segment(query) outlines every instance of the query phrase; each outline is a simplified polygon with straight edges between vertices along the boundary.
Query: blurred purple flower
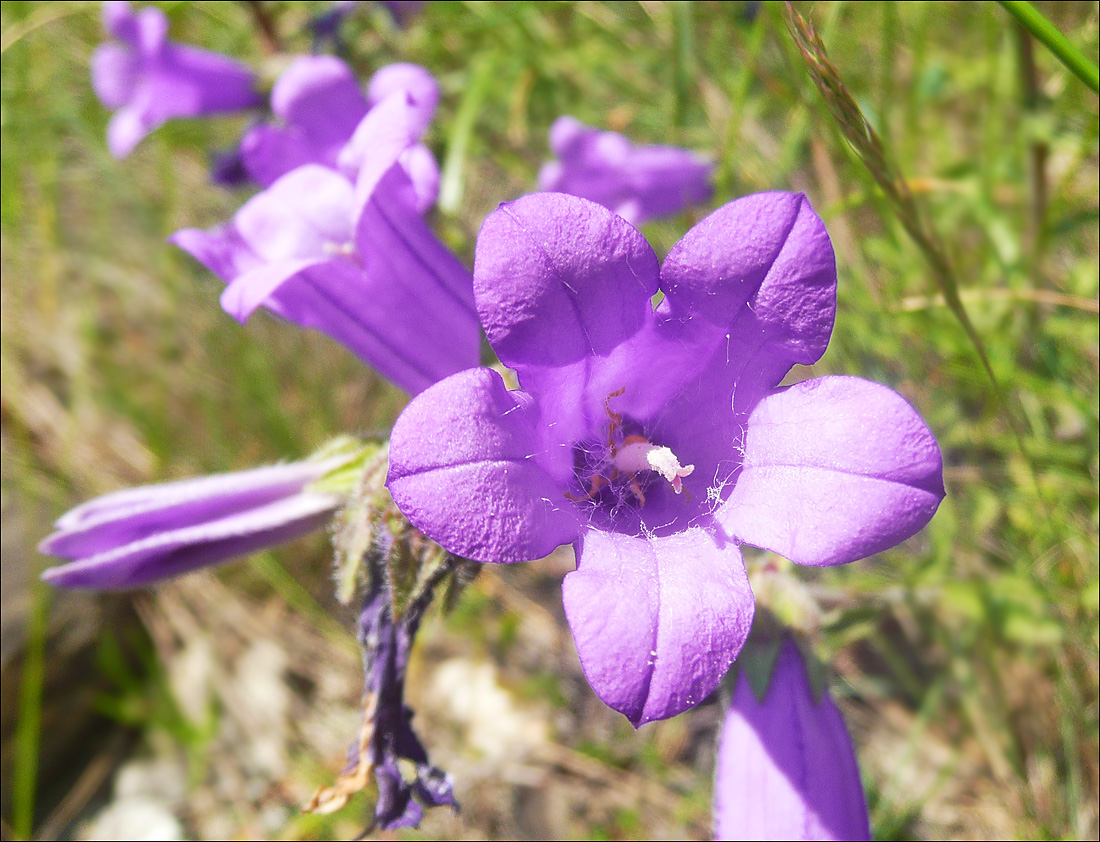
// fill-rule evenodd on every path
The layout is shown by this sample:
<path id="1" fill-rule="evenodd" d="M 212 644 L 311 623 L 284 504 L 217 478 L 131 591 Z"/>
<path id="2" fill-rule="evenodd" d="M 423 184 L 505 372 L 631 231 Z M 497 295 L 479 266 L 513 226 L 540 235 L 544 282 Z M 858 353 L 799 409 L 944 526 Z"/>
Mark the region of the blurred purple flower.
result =
<path id="1" fill-rule="evenodd" d="M 480 336 L 469 271 L 432 233 L 420 214 L 412 182 L 398 161 L 413 144 L 420 116 L 400 90 L 369 111 L 342 155 L 359 174 L 355 185 L 338 171 L 311 164 L 292 170 L 245 204 L 228 224 L 211 230 L 184 229 L 170 238 L 229 284 L 221 297 L 224 309 L 243 323 L 261 305 L 295 324 L 327 333 L 401 387 L 415 394 L 443 377 L 478 364 Z"/>
<path id="2" fill-rule="evenodd" d="M 280 124 L 266 123 L 253 126 L 243 136 L 240 147 L 243 164 L 252 179 L 264 187 L 272 185 L 278 178 L 303 165 L 315 164 L 348 170 L 348 163 L 339 157 L 368 111 L 396 92 L 403 91 L 408 98 L 408 116 L 414 141 L 401 154 L 399 161 L 409 174 L 418 197 L 417 206 L 422 212 L 434 203 L 438 191 L 439 171 L 430 151 L 417 141 L 427 129 L 439 100 L 438 85 L 428 71 L 418 65 L 403 63 L 383 67 L 373 76 L 364 95 L 352 70 L 341 60 L 333 56 L 311 56 L 297 58 L 277 81 L 271 94 L 271 107 Z M 355 169 L 345 173 L 354 178 Z"/>
<path id="3" fill-rule="evenodd" d="M 941 454 L 931 433 L 907 401 L 883 386 L 853 377 L 827 377 L 776 388 L 793 364 L 810 365 L 824 353 L 834 322 L 836 273 L 833 251 L 825 228 L 802 194 L 766 193 L 741 198 L 708 215 L 673 248 L 662 266 L 639 231 L 599 205 L 569 195 L 541 193 L 506 204 L 488 217 L 479 234 L 475 262 L 475 298 L 487 336 L 503 364 L 516 370 L 522 391 L 508 391 L 496 371 L 475 368 L 442 381 L 412 401 L 392 429 L 388 486 L 397 505 L 415 526 L 454 554 L 486 563 L 537 559 L 562 544 L 574 543 L 579 568 L 564 579 L 564 604 L 585 673 L 600 698 L 637 724 L 678 714 L 708 696 L 739 652 L 752 622 L 754 603 L 738 544 L 764 547 L 805 565 L 847 563 L 895 545 L 924 527 L 943 498 Z M 654 311 L 650 300 L 660 290 L 665 298 Z"/>
<path id="4" fill-rule="evenodd" d="M 328 9 L 313 16 L 309 21 L 308 25 L 313 34 L 313 50 L 314 54 L 322 52 L 323 45 L 327 42 L 332 45 L 332 51 L 338 54 L 343 54 L 344 44 L 341 31 L 345 19 L 360 5 L 358 0 L 338 0 L 329 5 Z"/>
<path id="5" fill-rule="evenodd" d="M 411 19 L 420 14 L 426 5 L 426 0 L 380 0 L 382 6 L 386 8 L 398 26 L 403 28 L 408 26 Z"/>
<path id="6" fill-rule="evenodd" d="M 678 213 L 687 206 L 708 201 L 713 192 L 710 181 L 713 165 L 695 153 L 680 148 L 656 145 L 635 146 L 629 139 L 618 133 L 591 128 L 568 116 L 562 116 L 554 123 L 550 131 L 550 147 L 560 160 L 545 163 L 539 175 L 540 190 L 566 193 L 594 201 L 612 210 L 636 227 L 655 217 Z"/>
<path id="7" fill-rule="evenodd" d="M 740 676 L 719 740 L 714 801 L 715 838 L 723 840 L 870 840 L 868 813 L 852 743 L 840 712 L 826 691 L 816 702 L 799 649 L 789 637 L 783 641 L 770 684 L 762 701 L 755 697 L 746 676 Z"/>
<path id="8" fill-rule="evenodd" d="M 96 498 L 69 511 L 55 523 L 56 531 L 39 545 L 40 552 L 72 560 L 68 563 L 46 570 L 41 577 L 54 586 L 103 590 L 135 588 L 292 540 L 325 524 L 342 501 L 337 494 L 309 490 L 309 485 L 347 461 L 348 457 L 334 458 L 280 465 L 124 490 Z"/>
<path id="9" fill-rule="evenodd" d="M 105 2 L 103 12 L 105 29 L 118 40 L 100 45 L 92 56 L 92 81 L 96 94 L 105 106 L 117 110 L 108 126 L 108 148 L 117 159 L 127 156 L 146 135 L 169 119 L 235 111 L 260 105 L 263 99 L 254 89 L 254 76 L 247 67 L 225 56 L 167 40 L 168 21 L 161 9 L 149 6 L 134 14 L 128 2 Z"/>

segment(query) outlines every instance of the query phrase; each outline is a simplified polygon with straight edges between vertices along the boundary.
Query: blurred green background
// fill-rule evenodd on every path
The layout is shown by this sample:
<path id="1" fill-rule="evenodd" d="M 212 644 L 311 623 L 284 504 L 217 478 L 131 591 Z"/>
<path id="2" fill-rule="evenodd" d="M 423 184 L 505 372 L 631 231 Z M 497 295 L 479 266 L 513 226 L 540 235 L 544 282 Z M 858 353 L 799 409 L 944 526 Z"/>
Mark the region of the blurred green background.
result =
<path id="1" fill-rule="evenodd" d="M 480 220 L 499 203 L 534 189 L 550 123 L 563 113 L 645 142 L 685 145 L 717 161 L 715 206 L 754 190 L 804 190 L 832 233 L 840 270 L 838 322 L 829 350 L 812 372 L 854 374 L 890 385 L 914 403 L 941 441 L 948 496 L 931 526 L 899 548 L 838 570 L 794 569 L 757 556 L 799 605 L 858 743 L 876 838 L 1096 838 L 1098 831 L 1098 530 L 1098 340 L 1098 98 L 994 3 L 796 3 L 817 28 L 839 77 L 874 129 L 939 248 L 999 385 L 994 387 L 922 249 L 826 106 L 787 29 L 779 3 L 645 1 L 634 3 L 429 2 L 403 29 L 378 5 L 364 2 L 346 21 L 347 58 L 363 78 L 392 60 L 418 61 L 438 76 L 444 96 L 428 139 L 445 170 L 436 228 L 469 265 Z M 61 838 L 73 825 L 91 835 L 127 797 L 163 807 L 187 837 L 320 838 L 357 835 L 370 808 L 364 797 L 333 818 L 299 816 L 297 806 L 341 768 L 343 747 L 355 736 L 360 675 L 348 617 L 333 607 L 324 536 L 149 592 L 110 598 L 49 593 L 35 581 L 48 562 L 33 549 L 56 516 L 80 500 L 117 488 L 303 456 L 337 433 L 386 430 L 406 399 L 332 341 L 260 314 L 242 329 L 217 307 L 222 284 L 164 239 L 179 228 L 223 222 L 248 196 L 208 184 L 209 153 L 232 146 L 247 118 L 171 122 L 119 163 L 105 151 L 106 113 L 89 89 L 89 57 L 102 38 L 98 3 L 6 2 L 0 7 L 2 236 L 3 838 Z M 430 616 L 410 682 L 410 702 L 434 760 L 456 774 L 462 814 L 431 813 L 422 831 L 386 834 L 402 838 L 700 838 L 708 835 L 714 735 L 722 713 L 715 704 L 635 732 L 587 689 L 562 620 L 558 582 L 571 561 L 560 555 L 534 564 L 484 573 L 450 617 Z M 163 3 L 175 39 L 239 57 L 273 79 L 292 55 L 311 49 L 306 21 L 328 3 Z M 1087 56 L 1097 56 L 1098 4 L 1087 2 L 1036 5 Z M 706 208 L 644 228 L 662 256 Z M 274 23 L 277 49 L 259 36 L 258 15 Z"/>

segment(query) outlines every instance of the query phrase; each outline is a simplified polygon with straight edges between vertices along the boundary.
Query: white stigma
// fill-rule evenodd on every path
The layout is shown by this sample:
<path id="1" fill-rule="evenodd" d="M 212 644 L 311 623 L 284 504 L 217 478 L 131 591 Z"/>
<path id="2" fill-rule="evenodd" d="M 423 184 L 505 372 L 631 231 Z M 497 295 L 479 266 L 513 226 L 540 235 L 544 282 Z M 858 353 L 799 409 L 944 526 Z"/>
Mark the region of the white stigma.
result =
<path id="1" fill-rule="evenodd" d="M 694 465 L 681 466 L 677 457 L 668 447 L 655 445 L 643 439 L 632 441 L 628 439 L 629 443 L 618 449 L 611 460 L 612 466 L 625 473 L 635 473 L 648 470 L 655 471 L 670 483 L 675 493 L 679 495 L 683 491 L 681 479 L 693 473 Z M 640 437 L 629 437 L 635 439 Z"/>

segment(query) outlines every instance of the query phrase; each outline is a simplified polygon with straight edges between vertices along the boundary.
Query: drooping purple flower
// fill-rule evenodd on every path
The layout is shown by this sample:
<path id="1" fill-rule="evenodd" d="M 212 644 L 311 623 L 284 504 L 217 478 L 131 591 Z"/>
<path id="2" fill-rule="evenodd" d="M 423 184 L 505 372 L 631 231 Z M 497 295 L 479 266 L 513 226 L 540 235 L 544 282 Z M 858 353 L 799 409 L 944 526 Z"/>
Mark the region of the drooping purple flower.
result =
<path id="1" fill-rule="evenodd" d="M 244 205 L 229 224 L 211 230 L 185 229 L 170 238 L 229 284 L 221 298 L 225 310 L 243 323 L 261 305 L 291 322 L 327 333 L 405 390 L 415 394 L 441 378 L 479 363 L 479 333 L 470 273 L 434 235 L 421 216 L 412 182 L 398 161 L 414 145 L 419 116 L 402 91 L 396 92 L 370 111 L 345 151 L 360 172 L 355 185 L 339 172 L 317 165 L 305 165 L 283 176 Z"/>
<path id="2" fill-rule="evenodd" d="M 713 165 L 694 152 L 674 147 L 657 145 L 635 146 L 629 139 L 618 133 L 591 128 L 568 116 L 557 119 L 550 130 L 550 147 L 559 160 L 545 163 L 539 175 L 540 190 L 566 193 L 594 201 L 614 211 L 636 226 L 656 217 L 678 213 L 689 205 L 707 202 L 713 193 L 710 181 Z"/>
<path id="3" fill-rule="evenodd" d="M 870 840 L 868 813 L 853 746 L 841 715 L 826 690 L 816 701 L 796 643 L 788 638 L 781 645 L 771 682 L 762 701 L 757 700 L 745 675 L 738 680 L 719 740 L 714 797 L 715 838 L 723 840 Z"/>
<path id="4" fill-rule="evenodd" d="M 802 195 L 766 192 L 732 202 L 703 219 L 674 247 L 662 266 L 639 231 L 601 206 L 563 194 L 535 194 L 502 206 L 483 223 L 475 253 L 475 298 L 486 334 L 502 362 L 517 372 L 522 391 L 508 391 L 499 375 L 487 368 L 462 372 L 436 385 L 410 403 L 392 430 L 388 486 L 397 505 L 416 527 L 455 554 L 487 563 L 537 559 L 561 544 L 573 543 L 579 568 L 563 581 L 565 610 L 586 675 L 601 699 L 637 724 L 674 715 L 701 702 L 713 689 L 743 646 L 755 607 L 738 544 L 760 545 L 801 564 L 830 565 L 856 560 L 897 544 L 928 523 L 943 496 L 941 455 L 932 434 L 906 400 L 883 386 L 853 377 L 826 377 L 777 388 L 792 365 L 816 362 L 827 346 L 835 311 L 836 263 L 825 227 Z M 655 310 L 650 301 L 659 290 L 665 296 Z"/>
<path id="5" fill-rule="evenodd" d="M 421 13 L 426 5 L 427 0 L 381 0 L 381 4 L 390 14 L 399 28 L 407 27 L 413 18 Z"/>
<path id="6" fill-rule="evenodd" d="M 169 119 L 237 111 L 259 105 L 263 100 L 254 87 L 255 77 L 247 67 L 223 55 L 171 42 L 167 38 L 168 23 L 163 11 L 149 6 L 134 14 L 129 2 L 104 2 L 104 27 L 118 40 L 102 44 L 92 56 L 92 81 L 95 92 L 104 105 L 116 111 L 108 126 L 108 148 L 117 159 L 127 156 L 145 136 Z"/>
<path id="7" fill-rule="evenodd" d="M 398 159 L 411 177 L 418 199 L 417 206 L 422 212 L 433 204 L 438 193 L 439 171 L 428 148 L 417 142 L 430 123 L 439 99 L 438 85 L 428 71 L 419 65 L 403 63 L 383 67 L 373 76 L 365 96 L 351 68 L 337 57 L 321 55 L 301 57 L 295 60 L 276 82 L 271 94 L 271 109 L 280 122 L 259 124 L 249 129 L 242 138 L 239 151 L 245 168 L 253 180 L 265 188 L 296 168 L 309 164 L 345 169 L 351 178 L 357 171 L 339 157 L 368 111 L 396 92 L 401 90 L 408 98 L 409 129 L 415 139 Z"/>
<path id="8" fill-rule="evenodd" d="M 55 524 L 56 531 L 38 546 L 42 553 L 72 560 L 68 563 L 44 571 L 42 579 L 59 587 L 104 590 L 135 588 L 295 539 L 325 524 L 342 501 L 340 495 L 310 489 L 309 485 L 347 461 L 349 457 L 334 457 L 123 490 L 91 500 L 67 512 Z"/>

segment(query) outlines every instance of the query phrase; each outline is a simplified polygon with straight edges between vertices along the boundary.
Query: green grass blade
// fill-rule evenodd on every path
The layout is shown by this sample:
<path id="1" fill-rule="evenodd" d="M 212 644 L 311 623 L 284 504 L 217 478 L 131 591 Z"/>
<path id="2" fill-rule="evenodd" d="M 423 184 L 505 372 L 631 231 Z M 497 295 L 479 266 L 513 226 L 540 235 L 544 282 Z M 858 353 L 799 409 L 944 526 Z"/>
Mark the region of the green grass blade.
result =
<path id="1" fill-rule="evenodd" d="M 1096 93 L 1100 94 L 1100 69 L 1085 56 L 1054 26 L 1026 0 L 998 0 L 1001 6 L 1038 40 L 1048 48 L 1062 64 Z"/>
<path id="2" fill-rule="evenodd" d="M 49 588 L 37 580 L 31 584 L 32 598 L 31 610 L 28 618 L 25 662 L 22 670 L 12 772 L 12 830 L 17 839 L 28 839 L 32 836 L 37 785 L 39 752 L 41 732 L 41 712 L 45 666 L 45 649 L 48 626 L 47 621 L 50 599 Z"/>

